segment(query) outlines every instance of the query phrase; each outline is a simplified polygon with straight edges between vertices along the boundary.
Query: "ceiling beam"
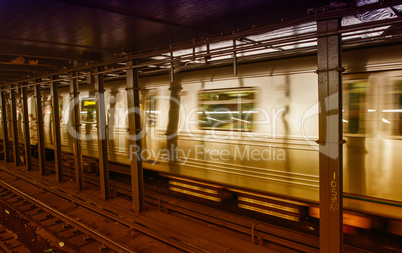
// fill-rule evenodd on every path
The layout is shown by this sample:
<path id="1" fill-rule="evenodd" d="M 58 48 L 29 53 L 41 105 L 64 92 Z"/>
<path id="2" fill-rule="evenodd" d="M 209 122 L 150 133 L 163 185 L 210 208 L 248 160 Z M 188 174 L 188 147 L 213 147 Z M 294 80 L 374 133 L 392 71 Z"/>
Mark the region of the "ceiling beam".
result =
<path id="1" fill-rule="evenodd" d="M 8 46 L 6 47 L 8 48 L 0 48 L 0 61 L 10 61 L 15 58 L 21 56 L 25 58 L 45 60 L 58 61 L 68 61 L 74 59 L 69 55 L 62 55 L 58 56 L 58 55 L 53 56 L 36 54 L 32 51 L 23 50 L 19 51 L 14 50 Z M 51 48 L 50 51 L 54 51 Z M 11 49 L 11 51 L 9 50 L 7 49 Z M 1 41 L 0 44 L 1 46 Z"/>
<path id="2" fill-rule="evenodd" d="M 24 71 L 35 71 L 54 70 L 58 68 L 58 67 L 53 65 L 37 64 L 16 64 L 8 62 L 0 62 L 0 68 L 5 70 Z"/>
<path id="3" fill-rule="evenodd" d="M 1 76 L 0 79 L 0 83 L 3 82 L 14 82 L 22 79 L 19 77 L 13 77 Z"/>
<path id="4" fill-rule="evenodd" d="M 28 46 L 35 45 L 43 47 L 47 47 L 51 46 L 52 48 L 73 49 L 90 51 L 101 52 L 115 52 L 115 50 L 104 48 L 82 45 L 78 44 L 62 43 L 51 41 L 45 41 L 28 39 L 9 37 L 4 36 L 0 36 L 0 41 L 9 43 L 10 42 L 22 45 L 23 46 Z"/>
<path id="5" fill-rule="evenodd" d="M 13 74 L 6 73 L 2 72 L 0 72 L 0 79 L 4 78 L 3 77 L 7 78 L 7 77 L 11 78 L 15 78 L 16 79 L 21 78 L 21 75 Z"/>
<path id="6" fill-rule="evenodd" d="M 81 61 L 102 60 L 102 53 L 117 53 L 117 51 L 102 49 L 91 47 L 78 46 L 70 44 L 64 44 L 48 42 L 36 41 L 32 41 L 19 39 L 15 39 L 0 37 L 0 55 L 11 55 L 28 57 L 37 58 L 42 58 L 60 60 L 83 60 Z"/>
<path id="7" fill-rule="evenodd" d="M 12 69 L 10 68 L 3 68 L 1 65 L 0 68 L 0 72 L 10 72 L 22 75 L 32 73 L 36 71 L 30 70 L 17 70 L 13 68 Z"/>

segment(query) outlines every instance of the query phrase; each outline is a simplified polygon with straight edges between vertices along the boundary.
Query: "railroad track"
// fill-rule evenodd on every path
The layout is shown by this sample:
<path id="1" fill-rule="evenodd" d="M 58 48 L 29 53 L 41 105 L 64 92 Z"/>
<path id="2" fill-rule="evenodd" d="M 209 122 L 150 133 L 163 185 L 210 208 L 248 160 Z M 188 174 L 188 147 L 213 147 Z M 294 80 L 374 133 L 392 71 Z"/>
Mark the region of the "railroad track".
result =
<path id="1" fill-rule="evenodd" d="M 82 222 L 79 219 L 64 213 L 30 196 L 10 185 L 0 180 L 0 198 L 3 203 L 15 211 L 22 217 L 34 222 L 37 226 L 42 228 L 49 233 L 56 241 L 62 251 L 71 252 L 143 252 L 144 241 L 155 249 L 149 252 L 208 252 L 182 242 L 177 242 L 170 238 L 164 238 L 164 236 L 139 225 L 132 221 L 121 221 L 125 218 L 120 217 L 119 225 L 129 231 L 131 237 L 123 243 L 117 242 L 116 238 L 104 234 Z M 87 215 L 98 215 L 100 220 L 108 218 L 112 215 L 104 215 L 98 214 L 102 211 L 98 210 L 92 214 Z M 75 210 L 82 207 L 76 198 L 74 202 L 66 201 L 73 205 Z M 138 250 L 126 245 L 141 245 Z M 90 209 L 85 209 L 85 213 L 94 212 Z M 113 221 L 116 225 L 117 222 Z M 134 241 L 139 240 L 139 242 Z"/>
<path id="2" fill-rule="evenodd" d="M 274 248 L 283 252 L 319 252 L 318 239 L 316 236 L 309 235 L 265 223 L 215 210 L 207 207 L 184 201 L 152 191 L 146 189 L 145 194 L 145 200 L 153 205 L 161 211 L 169 212 L 172 215 L 179 214 L 204 222 L 204 226 L 211 226 L 207 224 L 212 224 L 217 227 L 223 227 L 238 234 L 243 235 L 243 239 L 252 245 L 258 244 L 265 247 L 269 244 L 270 246 L 275 245 Z M 162 241 L 182 251 L 189 252 L 206 252 L 207 250 L 164 236 L 149 229 L 147 225 L 135 221 L 131 218 L 129 212 L 125 212 L 113 206 L 109 206 L 101 201 L 95 202 L 91 200 L 83 199 L 78 195 L 64 194 L 62 189 L 58 189 L 51 185 L 47 185 L 42 182 L 38 182 L 24 173 L 21 173 L 15 170 L 9 170 L 8 172 L 24 180 L 35 184 L 58 195 L 69 195 L 68 197 L 64 196 L 75 203 L 97 212 L 105 212 L 110 217 L 112 215 L 114 220 L 135 230 Z M 348 252 L 370 252 L 356 248 L 347 245 Z M 127 190 L 121 189 L 114 185 L 118 192 L 122 191 L 123 193 Z M 85 178 L 92 184 L 96 185 L 96 181 Z M 103 242 L 102 245 L 107 245 Z"/>
<path id="3" fill-rule="evenodd" d="M 156 207 L 159 211 L 168 212 L 172 215 L 183 215 L 197 219 L 206 223 L 219 227 L 224 227 L 237 234 L 241 234 L 246 241 L 252 245 L 261 246 L 269 240 L 271 246 L 275 241 L 278 249 L 280 248 L 284 252 L 297 249 L 306 252 L 318 252 L 317 246 L 318 242 L 317 238 L 310 236 L 301 236 L 301 234 L 287 229 L 282 229 L 275 226 L 269 226 L 262 224 L 257 224 L 253 221 L 248 219 L 246 220 L 234 215 L 230 215 L 206 207 L 198 206 L 198 213 L 192 211 L 193 207 L 188 206 L 190 203 L 185 204 L 186 202 L 148 190 L 145 190 L 145 196 L 146 201 Z M 148 229 L 146 224 L 140 224 L 129 218 L 130 214 L 121 210 L 117 210 L 115 207 L 106 205 L 99 202 L 90 202 L 93 200 L 83 199 L 78 196 L 70 195 L 66 197 L 68 193 L 54 187 L 35 180 L 24 174 L 14 170 L 8 172 L 26 181 L 33 183 L 42 188 L 59 195 L 62 195 L 77 204 L 98 212 L 106 212 L 109 217 L 112 216 L 114 220 L 131 228 L 142 232 L 153 237 L 164 241 L 176 248 L 186 252 L 206 252 L 207 250 L 175 240 L 171 238 L 167 238 Z M 116 191 L 126 193 L 125 189 L 115 185 Z M 85 178 L 90 183 L 96 185 L 94 179 Z M 293 239 L 297 236 L 299 241 Z"/>
<path id="4" fill-rule="evenodd" d="M 113 240 L 73 218 L 72 218 L 53 208 L 33 198 L 4 182 L 0 182 L 0 197 L 2 202 L 10 207 L 23 217 L 33 222 L 38 226 L 43 228 L 58 240 L 60 247 L 66 248 L 66 251 L 83 252 L 136 252 L 135 250 L 128 248 L 128 247 Z"/>
<path id="5" fill-rule="evenodd" d="M 284 228 L 262 222 L 258 222 L 254 220 L 214 209 L 186 201 L 155 191 L 149 189 L 145 189 L 144 194 L 144 200 L 148 203 L 154 206 L 160 211 L 180 214 L 206 222 L 206 224 L 213 224 L 219 227 L 223 227 L 244 235 L 249 238 L 248 242 L 262 245 L 266 242 L 276 242 L 278 250 L 283 248 L 284 252 L 294 250 L 312 253 L 319 252 L 319 240 L 317 236 L 310 235 Z M 130 189 L 117 182 L 112 182 L 112 186 L 115 191 L 121 194 L 131 196 Z M 99 182 L 94 177 L 86 176 L 85 181 L 93 185 L 99 186 Z"/>
<path id="6" fill-rule="evenodd" d="M 155 248 L 154 244 L 159 243 L 164 244 L 153 251 L 149 251 L 146 245 L 142 245 L 142 250 L 135 250 L 135 247 L 130 248 L 130 251 L 124 250 L 116 250 L 106 244 L 106 242 L 100 242 L 104 245 L 103 250 L 112 250 L 109 252 L 134 252 L 138 251 L 145 252 L 241 252 L 248 252 L 250 248 L 254 252 L 277 252 L 268 248 L 262 247 L 256 244 L 246 243 L 241 239 L 236 238 L 229 235 L 223 235 L 222 239 L 218 236 L 213 237 L 210 232 L 201 232 L 205 227 L 196 224 L 195 228 L 191 222 L 180 224 L 180 228 L 170 232 L 165 230 L 161 231 L 160 224 L 164 225 L 165 221 L 169 222 L 173 226 L 178 225 L 174 222 L 180 219 L 164 212 L 160 212 L 151 208 L 145 214 L 137 217 L 128 209 L 123 210 L 116 206 L 111 205 L 106 202 L 92 198 L 88 198 L 84 197 L 80 194 L 74 194 L 63 189 L 35 178 L 20 171 L 2 167 L 1 169 L 12 177 L 15 176 L 18 178 L 13 180 L 38 188 L 43 189 L 42 192 L 47 192 L 56 195 L 70 203 L 74 203 L 76 209 L 81 207 L 102 217 L 108 217 L 114 223 L 119 224 L 129 230 L 134 234 L 134 239 L 147 237 L 154 242 L 147 244 L 151 247 Z M 216 241 L 212 242 L 201 238 L 206 234 L 212 239 L 220 238 Z M 186 229 L 191 230 L 197 230 L 198 235 L 186 234 Z M 71 227 L 75 227 L 72 222 L 66 221 L 59 219 L 58 223 L 68 223 Z M 12 190 L 10 191 L 15 194 L 14 198 L 16 202 L 19 195 Z M 42 216 L 42 220 L 50 220 L 50 215 L 47 217 Z M 136 242 L 128 242 L 124 245 L 132 244 Z M 89 237 L 84 235 L 79 240 Z M 35 194 L 30 191 L 29 195 L 34 196 Z M 72 217 L 73 222 L 78 219 Z M 79 227 L 74 230 L 81 231 Z M 82 213 L 75 217 L 81 217 Z M 24 200 L 20 197 L 19 202 Z M 158 221 L 157 217 L 162 217 Z M 101 220 L 105 218 L 100 218 L 96 220 Z M 232 244 L 238 245 L 233 247 Z M 95 251 L 86 251 L 89 252 L 97 252 Z"/>

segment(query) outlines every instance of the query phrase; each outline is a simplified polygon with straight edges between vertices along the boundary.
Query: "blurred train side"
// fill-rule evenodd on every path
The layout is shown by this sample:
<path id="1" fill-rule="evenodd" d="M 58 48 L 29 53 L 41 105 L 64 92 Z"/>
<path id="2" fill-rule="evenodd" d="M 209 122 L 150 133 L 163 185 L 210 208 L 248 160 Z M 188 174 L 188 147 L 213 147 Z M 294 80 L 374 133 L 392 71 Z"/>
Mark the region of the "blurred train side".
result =
<path id="1" fill-rule="evenodd" d="M 177 140 L 178 160 L 173 163 L 168 161 L 166 153 L 169 148 L 167 141 L 167 131 L 171 93 L 168 75 L 140 77 L 143 132 L 144 168 L 224 186 L 229 189 L 234 188 L 273 194 L 312 203 L 318 203 L 318 146 L 315 142 L 318 135 L 318 91 L 315 55 L 257 62 L 238 65 L 238 76 L 233 76 L 233 66 L 228 66 L 176 73 L 175 81 L 183 86 L 178 95 L 180 104 Z M 389 46 L 343 52 L 343 66 L 347 69 L 343 76 L 344 137 L 347 142 L 344 146 L 344 192 L 358 196 L 402 202 L 402 172 L 399 168 L 402 151 L 401 105 L 402 53 L 398 46 Z M 236 129 L 230 132 L 226 129 L 201 127 L 202 94 L 208 92 L 245 91 L 252 90 L 253 114 L 247 129 Z M 130 165 L 131 148 L 127 137 L 127 95 L 124 81 L 110 81 L 105 84 L 107 106 L 109 162 Z M 94 95 L 93 88 L 82 86 L 80 92 L 82 119 L 81 134 L 86 136 L 82 141 L 83 156 L 96 160 L 98 149 L 95 120 L 85 118 L 89 111 L 83 112 L 83 101 L 93 101 Z M 62 148 L 64 152 L 73 153 L 73 139 L 67 131 L 71 118 L 69 111 L 70 96 L 68 88 L 60 88 L 60 98 Z M 361 202 L 345 200 L 346 209 L 366 212 L 390 218 L 402 219 L 401 215 L 390 210 L 379 210 Z M 44 94 L 45 147 L 53 150 L 50 97 L 48 91 Z M 36 146 L 35 108 L 33 98 L 29 97 L 29 108 L 31 135 L 31 144 Z M 156 102 L 151 105 L 151 95 Z M 128 174 L 129 170 L 120 172 Z"/>

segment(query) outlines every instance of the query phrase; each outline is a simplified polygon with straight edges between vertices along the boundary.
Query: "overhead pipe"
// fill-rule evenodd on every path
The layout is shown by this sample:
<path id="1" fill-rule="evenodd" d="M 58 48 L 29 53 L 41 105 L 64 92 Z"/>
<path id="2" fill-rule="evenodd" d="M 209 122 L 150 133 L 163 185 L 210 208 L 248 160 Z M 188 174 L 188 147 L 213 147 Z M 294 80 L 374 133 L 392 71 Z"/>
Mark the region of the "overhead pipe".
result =
<path id="1" fill-rule="evenodd" d="M 233 40 L 233 65 L 234 75 L 237 75 L 237 62 L 236 47 L 236 40 Z"/>

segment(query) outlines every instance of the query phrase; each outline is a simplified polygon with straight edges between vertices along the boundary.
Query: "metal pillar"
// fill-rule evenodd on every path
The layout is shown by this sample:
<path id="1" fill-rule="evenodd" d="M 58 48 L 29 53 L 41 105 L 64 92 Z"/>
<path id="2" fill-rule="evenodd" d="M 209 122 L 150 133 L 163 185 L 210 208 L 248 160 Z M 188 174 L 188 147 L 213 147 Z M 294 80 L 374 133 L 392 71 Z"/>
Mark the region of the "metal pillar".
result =
<path id="1" fill-rule="evenodd" d="M 15 89 L 11 89 L 10 92 L 11 112 L 12 133 L 13 139 L 12 138 L 13 144 L 14 158 L 14 162 L 15 166 L 21 165 L 20 164 L 19 150 L 18 133 L 18 128 L 17 123 L 18 125 L 16 110 L 17 112 L 16 103 L 16 98 L 15 94 L 16 90 Z"/>
<path id="2" fill-rule="evenodd" d="M 25 145 L 24 144 L 25 150 L 25 165 L 28 171 L 32 169 L 32 158 L 31 153 L 30 134 L 29 119 L 27 97 L 27 87 L 22 87 L 22 100 L 23 120 L 23 127 L 25 135 L 24 137 Z"/>
<path id="3" fill-rule="evenodd" d="M 74 77 L 78 74 L 75 70 L 70 80 L 70 92 L 71 98 L 70 96 L 71 103 L 69 104 L 73 107 L 70 109 L 72 124 L 72 128 L 74 143 L 73 142 L 75 172 L 76 186 L 78 190 L 84 190 L 84 184 L 83 163 L 81 143 L 81 136 L 80 132 L 81 128 L 80 119 L 80 105 L 78 83 L 78 79 Z"/>
<path id="4" fill-rule="evenodd" d="M 319 167 L 320 189 L 320 252 L 333 253 L 338 252 L 342 252 L 343 244 L 343 199 L 343 178 L 342 147 L 343 143 L 342 128 L 342 96 L 341 73 L 342 69 L 341 64 L 341 36 L 337 34 L 320 36 L 320 34 L 337 31 L 340 27 L 340 20 L 336 19 L 318 21 L 317 25 L 318 41 L 317 39 L 318 69 L 319 101 L 320 106 L 319 119 Z"/>
<path id="5" fill-rule="evenodd" d="M 103 74 L 96 74 L 94 80 L 96 105 L 97 127 L 98 142 L 99 162 L 100 182 L 101 192 L 101 196 L 106 200 L 110 198 L 110 188 L 109 173 L 108 150 L 108 145 L 106 118 L 105 100 L 104 89 L 104 78 Z M 100 71 L 104 70 L 102 66 L 99 70 Z"/>
<path id="6" fill-rule="evenodd" d="M 174 82 L 175 80 L 175 71 L 173 59 L 174 59 L 173 56 L 173 51 L 171 51 L 170 54 L 170 60 L 171 58 L 170 67 L 170 72 L 171 82 Z"/>
<path id="7" fill-rule="evenodd" d="M 141 153 L 141 141 L 140 136 L 141 128 L 140 121 L 139 90 L 138 69 L 128 69 L 126 73 L 126 80 L 128 101 L 129 115 L 129 127 L 130 147 L 131 169 L 132 198 L 133 201 L 132 206 L 134 212 L 139 213 L 143 211 L 144 207 L 143 193 L 144 189 L 143 182 L 143 176 L 142 159 L 140 155 Z M 133 61 L 129 61 L 125 66 L 132 66 L 134 65 Z"/>
<path id="8" fill-rule="evenodd" d="M 40 84 L 36 84 L 34 88 L 34 94 L 36 98 L 36 104 L 37 134 L 38 154 L 39 170 L 41 175 L 45 175 L 45 157 L 44 136 L 44 129 L 43 116 L 42 103 L 41 88 Z"/>
<path id="9" fill-rule="evenodd" d="M 59 182 L 63 181 L 62 163 L 61 152 L 61 146 L 60 123 L 59 106 L 58 87 L 58 83 L 59 82 L 53 81 L 58 79 L 58 76 L 53 76 L 50 88 L 53 104 L 52 102 L 53 112 L 53 126 L 54 132 L 53 130 L 54 144 L 54 151 L 55 167 L 56 177 L 58 181 Z"/>
<path id="10" fill-rule="evenodd" d="M 8 141 L 8 133 L 7 114 L 7 108 L 6 95 L 5 90 L 2 90 L 1 93 L 1 98 L 2 114 L 2 118 L 4 138 L 3 139 L 4 157 L 5 161 L 10 161 L 10 151 L 7 147 Z"/>

